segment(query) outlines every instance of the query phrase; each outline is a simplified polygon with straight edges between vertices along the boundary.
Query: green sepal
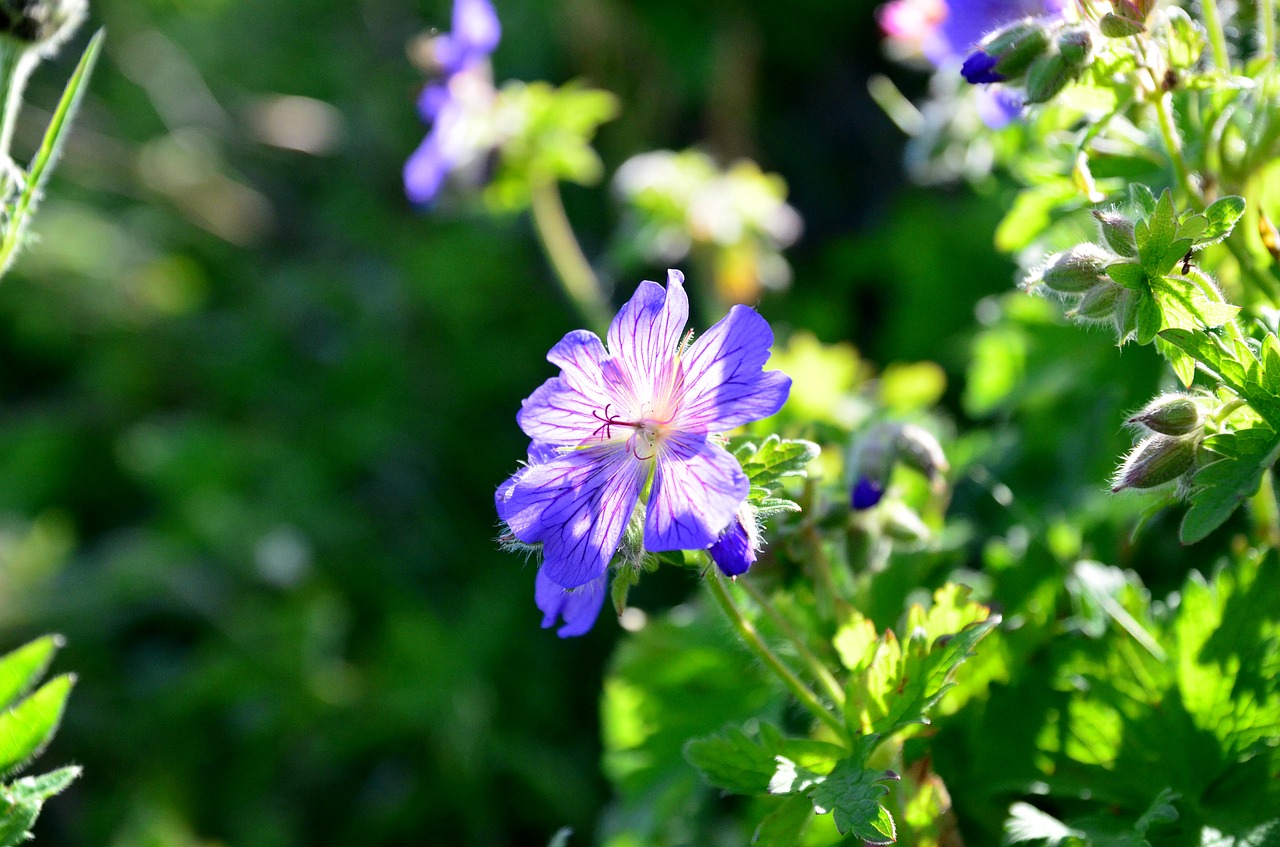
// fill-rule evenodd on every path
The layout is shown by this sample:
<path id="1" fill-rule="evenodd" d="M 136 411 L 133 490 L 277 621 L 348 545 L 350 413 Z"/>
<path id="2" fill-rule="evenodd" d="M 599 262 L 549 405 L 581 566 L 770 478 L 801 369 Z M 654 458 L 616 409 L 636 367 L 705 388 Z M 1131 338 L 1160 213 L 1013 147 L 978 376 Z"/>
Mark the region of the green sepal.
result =
<path id="1" fill-rule="evenodd" d="M 47 635 L 32 641 L 0 658 L 0 708 L 6 708 L 31 690 L 47 670 L 55 654 L 63 645 L 63 638 L 58 635 Z"/>
<path id="2" fill-rule="evenodd" d="M 1149 187 L 1143 183 L 1135 182 L 1129 184 L 1130 203 L 1138 215 L 1144 219 L 1150 217 L 1155 211 L 1157 203 L 1155 196 Z"/>
<path id="3" fill-rule="evenodd" d="M 1143 291 L 1147 290 L 1148 276 L 1142 265 L 1135 262 L 1122 262 L 1107 266 L 1105 270 L 1109 277 L 1123 287 L 1136 291 Z"/>
<path id="4" fill-rule="evenodd" d="M 34 824 L 45 801 L 64 790 L 81 774 L 81 768 L 72 766 L 63 768 L 41 775 L 19 779 L 9 785 L 0 787 L 0 801 L 4 807 L 0 815 L 0 847 L 16 847 L 31 839 L 30 829 Z"/>
<path id="5" fill-rule="evenodd" d="M 0 715 L 0 774 L 10 774 L 19 769 L 40 753 L 52 738 L 60 722 L 67 698 L 75 681 L 74 675 L 63 674 L 47 682 L 28 697 Z"/>

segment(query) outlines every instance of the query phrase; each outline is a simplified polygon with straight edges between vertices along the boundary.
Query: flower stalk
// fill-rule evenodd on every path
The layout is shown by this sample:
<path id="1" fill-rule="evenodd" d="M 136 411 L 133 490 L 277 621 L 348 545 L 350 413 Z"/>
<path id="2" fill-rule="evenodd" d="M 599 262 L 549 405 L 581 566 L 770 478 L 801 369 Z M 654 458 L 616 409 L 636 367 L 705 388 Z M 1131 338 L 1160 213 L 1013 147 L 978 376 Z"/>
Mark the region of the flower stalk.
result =
<path id="1" fill-rule="evenodd" d="M 848 736 L 848 730 L 839 719 L 825 708 L 815 693 L 765 644 L 758 631 L 737 606 L 726 586 L 723 579 L 716 570 L 711 569 L 704 581 L 712 595 L 745 645 L 771 670 L 806 709 L 844 741 Z"/>
<path id="2" fill-rule="evenodd" d="M 600 281 L 586 257 L 574 233 L 564 208 L 557 183 L 549 178 L 534 181 L 531 187 L 532 216 L 540 242 L 549 263 L 556 274 L 565 292 L 591 328 L 602 334 L 608 327 L 611 315 L 608 301 Z"/>

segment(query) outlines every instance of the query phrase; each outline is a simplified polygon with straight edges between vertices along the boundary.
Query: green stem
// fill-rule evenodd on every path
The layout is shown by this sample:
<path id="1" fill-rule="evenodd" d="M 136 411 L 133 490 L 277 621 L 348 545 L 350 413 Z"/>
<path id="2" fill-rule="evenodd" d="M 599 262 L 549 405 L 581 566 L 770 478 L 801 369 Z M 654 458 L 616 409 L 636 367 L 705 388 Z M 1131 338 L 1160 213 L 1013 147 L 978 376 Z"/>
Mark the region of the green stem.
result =
<path id="1" fill-rule="evenodd" d="M 1259 14 L 1263 38 L 1259 53 L 1268 61 L 1274 61 L 1276 45 L 1275 26 L 1275 9 L 1274 0 L 1259 0 Z"/>
<path id="2" fill-rule="evenodd" d="M 1202 0 L 1201 6 L 1205 25 L 1208 33 L 1215 64 L 1219 69 L 1225 72 L 1230 72 L 1230 63 L 1226 39 L 1219 10 L 1217 4 L 1217 0 Z"/>
<path id="3" fill-rule="evenodd" d="M 562 202 L 557 181 L 545 180 L 534 180 L 531 190 L 532 216 L 543 248 L 549 262 L 559 279 L 565 291 L 577 307 L 586 321 L 602 336 L 607 329 L 611 318 L 611 310 L 599 280 L 585 256 L 572 229 Z"/>
<path id="4" fill-rule="evenodd" d="M 1167 92 L 1158 92 L 1152 101 L 1157 113 L 1161 134 L 1178 179 L 1190 197 L 1198 203 L 1203 205 L 1203 195 L 1186 161 L 1174 121 L 1171 103 L 1171 94 Z"/>
<path id="5" fill-rule="evenodd" d="M 800 636 L 770 601 L 766 595 L 749 579 L 742 579 L 737 582 L 793 644 L 798 654 L 814 677 L 823 687 L 830 698 L 839 708 L 843 709 L 845 698 L 844 692 L 837 680 L 818 657 L 810 651 Z"/>
<path id="6" fill-rule="evenodd" d="M 752 623 L 747 620 L 735 603 L 718 571 L 713 568 L 704 581 L 741 639 L 757 656 L 784 684 L 806 709 L 835 733 L 842 740 L 847 739 L 848 733 L 844 724 L 826 709 L 813 691 L 769 649 Z"/>

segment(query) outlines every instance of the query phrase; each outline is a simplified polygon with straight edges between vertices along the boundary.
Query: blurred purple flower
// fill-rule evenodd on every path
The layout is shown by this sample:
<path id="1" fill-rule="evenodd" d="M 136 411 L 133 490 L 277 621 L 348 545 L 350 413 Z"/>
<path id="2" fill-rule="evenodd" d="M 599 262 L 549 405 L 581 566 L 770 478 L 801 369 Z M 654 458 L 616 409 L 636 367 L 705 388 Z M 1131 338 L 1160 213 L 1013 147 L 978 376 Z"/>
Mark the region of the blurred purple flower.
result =
<path id="1" fill-rule="evenodd" d="M 856 482 L 851 493 L 851 506 L 853 510 L 861 511 L 872 508 L 881 501 L 884 491 L 884 487 L 882 483 L 865 476 L 860 476 Z"/>
<path id="2" fill-rule="evenodd" d="M 749 483 L 738 462 L 711 436 L 777 412 L 787 398 L 791 380 L 779 371 L 763 372 L 774 336 L 766 321 L 752 309 L 738 305 L 692 345 L 683 340 L 689 306 L 680 272 L 670 271 L 666 288 L 646 280 L 613 320 L 605 344 L 593 333 L 581 330 L 568 333 L 547 355 L 562 370 L 525 400 L 517 422 L 540 449 L 555 448 L 555 456 L 525 466 L 497 490 L 497 513 L 520 542 L 544 544 L 541 577 L 565 590 L 601 581 L 644 489 L 651 480 L 643 537 L 644 547 L 652 552 L 707 548 L 719 539 L 748 494 Z M 571 630 L 586 614 L 563 597 L 552 612 L 554 595 L 545 589 L 544 614 L 563 613 Z"/>
<path id="3" fill-rule="evenodd" d="M 985 125 L 992 129 L 1000 129 L 1021 115 L 1025 105 L 1022 92 L 1005 87 L 982 89 L 977 98 L 976 104 L 978 115 Z"/>
<path id="4" fill-rule="evenodd" d="M 452 18 L 452 31 L 436 37 L 431 43 L 434 57 L 444 74 L 443 78 L 428 84 L 419 98 L 418 109 L 422 119 L 432 127 L 424 140 L 406 163 L 403 176 L 407 195 L 414 204 L 427 205 L 434 200 L 448 175 L 475 151 L 469 143 L 467 118 L 469 107 L 492 86 L 487 81 L 486 61 L 500 40 L 501 26 L 489 0 L 455 0 Z"/>

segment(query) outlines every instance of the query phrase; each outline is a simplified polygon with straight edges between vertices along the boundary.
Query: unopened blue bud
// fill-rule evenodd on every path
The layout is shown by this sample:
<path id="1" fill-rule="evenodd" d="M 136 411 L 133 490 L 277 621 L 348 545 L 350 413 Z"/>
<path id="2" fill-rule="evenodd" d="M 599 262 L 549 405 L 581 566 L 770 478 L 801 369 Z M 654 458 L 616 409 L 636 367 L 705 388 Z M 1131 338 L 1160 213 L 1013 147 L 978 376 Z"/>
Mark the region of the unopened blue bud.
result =
<path id="1" fill-rule="evenodd" d="M 882 483 L 865 477 L 860 477 L 853 486 L 851 497 L 851 508 L 856 511 L 863 511 L 871 508 L 878 504 L 884 495 L 884 487 Z"/>
<path id="2" fill-rule="evenodd" d="M 711 558 L 726 576 L 735 577 L 746 572 L 757 559 L 757 530 L 753 513 L 743 514 L 751 508 L 745 505 L 735 516 L 716 542 L 708 549 Z"/>
<path id="3" fill-rule="evenodd" d="M 971 84 L 994 83 L 1005 81 L 1005 77 L 994 70 L 999 61 L 997 57 L 989 54 L 982 50 L 977 50 L 966 58 L 962 64 L 961 73 L 965 80 Z"/>

